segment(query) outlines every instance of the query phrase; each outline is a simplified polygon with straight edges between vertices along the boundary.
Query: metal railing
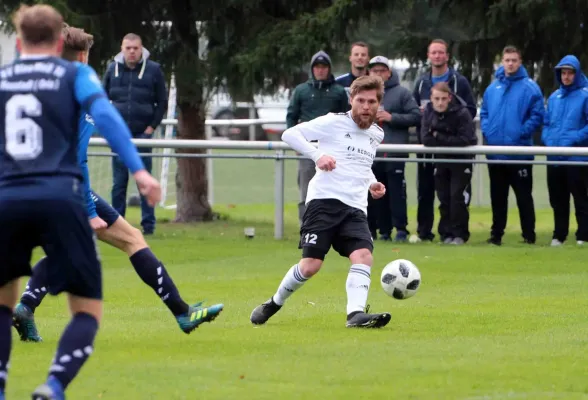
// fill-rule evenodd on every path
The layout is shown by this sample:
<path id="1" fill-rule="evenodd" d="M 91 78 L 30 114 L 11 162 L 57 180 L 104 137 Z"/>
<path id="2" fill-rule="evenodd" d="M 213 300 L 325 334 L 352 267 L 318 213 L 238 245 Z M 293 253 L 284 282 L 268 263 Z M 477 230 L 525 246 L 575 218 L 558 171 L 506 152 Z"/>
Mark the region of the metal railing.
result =
<path id="1" fill-rule="evenodd" d="M 214 158 L 244 158 L 271 159 L 275 160 L 274 197 L 274 238 L 279 239 L 283 238 L 284 230 L 284 203 L 285 175 L 285 160 L 302 158 L 295 155 L 287 155 L 286 151 L 292 150 L 285 142 L 258 141 L 196 140 L 162 139 L 132 139 L 137 147 L 144 147 L 170 149 L 204 149 L 209 151 L 205 154 L 183 154 L 167 153 L 158 156 L 174 158 L 188 157 L 197 158 L 205 158 L 210 161 Z M 533 146 L 529 147 L 507 146 L 485 146 L 481 145 L 457 148 L 441 147 L 425 147 L 421 145 L 395 145 L 385 144 L 378 147 L 377 151 L 394 153 L 421 154 L 434 154 L 438 155 L 451 154 L 471 155 L 475 156 L 496 154 L 519 155 L 547 155 L 588 156 L 588 148 L 554 147 L 547 147 Z M 538 160 L 526 160 L 522 161 L 512 160 L 506 161 L 486 160 L 478 158 L 474 160 L 435 159 L 435 162 L 461 162 L 515 164 L 519 163 L 530 164 L 558 164 L 587 165 L 582 162 L 553 162 Z M 260 120 L 249 119 L 245 120 L 206 120 L 207 137 L 210 137 L 210 127 L 227 125 L 244 126 L 255 124 L 281 123 L 284 121 Z M 271 151 L 275 153 L 266 157 L 247 154 L 211 154 L 210 151 L 217 149 Z M 432 162 L 428 159 L 404 158 L 400 159 L 384 158 L 375 158 L 380 161 Z M 90 142 L 90 146 L 102 146 L 107 145 L 106 140 L 99 138 L 93 138 Z M 210 186 L 212 179 L 212 163 L 207 170 Z M 173 125 L 177 124 L 177 120 L 164 120 L 162 124 Z M 95 155 L 112 156 L 112 153 L 91 153 Z"/>

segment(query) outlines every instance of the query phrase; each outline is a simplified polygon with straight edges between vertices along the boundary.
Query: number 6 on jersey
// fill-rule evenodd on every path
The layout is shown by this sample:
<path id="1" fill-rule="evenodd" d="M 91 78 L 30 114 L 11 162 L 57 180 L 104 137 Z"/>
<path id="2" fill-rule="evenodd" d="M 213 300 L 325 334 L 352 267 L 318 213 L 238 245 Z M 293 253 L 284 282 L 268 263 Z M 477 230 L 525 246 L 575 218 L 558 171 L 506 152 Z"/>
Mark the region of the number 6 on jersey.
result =
<path id="1" fill-rule="evenodd" d="M 22 95 L 13 95 L 6 103 L 5 108 L 5 116 L 6 151 L 14 160 L 30 160 L 34 159 L 40 155 L 43 149 L 43 135 L 42 128 L 30 118 L 23 117 L 23 115 L 30 117 L 40 117 L 42 114 L 42 106 L 40 102 L 34 95 L 30 94 Z"/>

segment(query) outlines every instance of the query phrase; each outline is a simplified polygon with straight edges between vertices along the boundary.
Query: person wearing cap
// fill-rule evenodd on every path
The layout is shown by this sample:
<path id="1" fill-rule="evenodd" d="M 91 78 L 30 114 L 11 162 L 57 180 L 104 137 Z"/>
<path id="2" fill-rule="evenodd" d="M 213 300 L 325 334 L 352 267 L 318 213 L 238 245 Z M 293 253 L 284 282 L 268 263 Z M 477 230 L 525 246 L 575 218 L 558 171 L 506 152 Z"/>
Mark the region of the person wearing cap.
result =
<path id="1" fill-rule="evenodd" d="M 370 60 L 368 66 L 370 75 L 379 76 L 384 82 L 384 96 L 381 103 L 381 108 L 377 114 L 377 121 L 383 129 L 385 135 L 382 144 L 409 144 L 409 128 L 418 125 L 422 116 L 417 103 L 409 90 L 401 85 L 398 73 L 391 69 L 389 59 L 383 56 L 376 56 Z M 396 229 L 395 241 L 403 242 L 407 240 L 408 234 L 407 200 L 405 174 L 405 161 L 382 162 L 374 162 L 374 173 L 379 181 L 383 182 L 387 188 L 386 195 L 381 199 L 371 203 L 372 222 L 374 213 L 381 240 L 391 240 L 393 229 Z M 398 154 L 384 153 L 379 155 L 386 157 L 406 158 L 409 154 Z M 368 208 L 368 217 L 371 212 Z"/>
<path id="2" fill-rule="evenodd" d="M 449 85 L 454 97 L 458 97 L 465 102 L 467 108 L 474 120 L 477 113 L 476 102 L 469 80 L 449 66 L 449 50 L 447 42 L 441 39 L 433 39 L 429 45 L 427 51 L 428 60 L 431 68 L 416 79 L 413 94 L 422 111 L 424 111 L 424 107 L 430 100 L 432 86 L 439 82 L 445 82 Z M 433 163 L 417 163 L 417 198 L 418 202 L 417 215 L 417 234 L 414 238 L 415 242 L 422 241 L 431 241 L 435 238 L 432 232 L 434 224 L 435 183 Z M 417 154 L 417 158 L 433 159 L 433 154 Z M 419 144 L 422 139 L 419 134 Z M 420 132 L 420 127 L 416 130 Z"/>
<path id="3" fill-rule="evenodd" d="M 495 73 L 496 78 L 484 92 L 480 116 L 480 125 L 486 146 L 532 146 L 534 133 L 541 128 L 544 117 L 544 97 L 538 85 L 529 75 L 522 63 L 521 51 L 513 46 L 507 46 L 503 49 L 502 64 Z M 501 245 L 507 222 L 509 189 L 513 188 L 519 213 L 523 242 L 527 244 L 534 244 L 536 240 L 535 226 L 536 222 L 533 195 L 533 166 L 524 162 L 534 160 L 534 155 L 522 155 L 488 154 L 487 160 L 518 160 L 517 164 L 502 162 L 488 164 L 492 216 L 492 224 L 488 244 Z"/>
<path id="4" fill-rule="evenodd" d="M 310 75 L 308 81 L 297 86 L 293 93 L 288 106 L 286 118 L 287 128 L 291 128 L 299 123 L 309 121 L 329 113 L 347 112 L 349 101 L 344 87 L 336 83 L 331 70 L 331 60 L 328 54 L 322 50 L 313 55 L 310 65 Z M 298 163 L 298 184 L 300 195 L 298 206 L 298 213 L 300 224 L 306 208 L 305 204 L 309 182 L 314 176 L 316 167 L 314 161 L 309 159 L 301 159 Z"/>
<path id="5" fill-rule="evenodd" d="M 556 79 L 560 86 L 548 99 L 542 134 L 542 140 L 545 145 L 551 147 L 588 147 L 588 80 L 582 71 L 578 58 L 572 55 L 567 55 L 555 66 L 555 73 Z M 575 214 L 577 225 L 577 230 L 575 235 L 577 244 L 582 245 L 588 241 L 588 167 L 581 165 L 547 165 L 547 183 L 550 203 L 554 213 L 554 228 L 551 245 L 555 247 L 560 246 L 566 241 L 569 231 L 570 195 L 574 198 Z M 558 156 L 547 156 L 550 161 L 588 161 L 588 156 Z"/>

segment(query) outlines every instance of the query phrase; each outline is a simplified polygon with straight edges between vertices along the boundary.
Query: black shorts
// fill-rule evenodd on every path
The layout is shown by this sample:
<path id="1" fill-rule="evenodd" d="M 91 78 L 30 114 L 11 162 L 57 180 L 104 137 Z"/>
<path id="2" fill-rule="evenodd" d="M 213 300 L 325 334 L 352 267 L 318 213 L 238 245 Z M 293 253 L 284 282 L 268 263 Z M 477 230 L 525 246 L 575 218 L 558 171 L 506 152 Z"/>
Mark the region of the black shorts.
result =
<path id="1" fill-rule="evenodd" d="M 91 191 L 91 196 L 96 208 L 96 212 L 99 218 L 105 221 L 108 227 L 112 226 L 120 216 L 120 214 L 106 201 L 93 191 Z"/>
<path id="2" fill-rule="evenodd" d="M 33 249 L 39 245 L 43 248 L 48 258 L 47 277 L 47 285 L 50 293 L 54 295 L 64 292 L 87 298 L 102 299 L 102 285 L 101 268 L 97 253 L 94 235 L 88 221 L 85 204 L 79 190 L 80 185 L 71 178 L 53 179 L 46 185 L 16 185 L 2 188 L 0 197 L 0 287 L 17 278 L 31 275 L 30 261 Z"/>
<path id="3" fill-rule="evenodd" d="M 366 214 L 361 210 L 349 206 L 336 199 L 315 199 L 308 203 L 304 214 L 300 231 L 300 238 L 299 247 L 303 250 L 302 257 L 319 259 L 323 260 L 331 247 L 343 257 L 348 257 L 353 251 L 364 248 L 373 252 L 373 241 L 369 228 Z"/>

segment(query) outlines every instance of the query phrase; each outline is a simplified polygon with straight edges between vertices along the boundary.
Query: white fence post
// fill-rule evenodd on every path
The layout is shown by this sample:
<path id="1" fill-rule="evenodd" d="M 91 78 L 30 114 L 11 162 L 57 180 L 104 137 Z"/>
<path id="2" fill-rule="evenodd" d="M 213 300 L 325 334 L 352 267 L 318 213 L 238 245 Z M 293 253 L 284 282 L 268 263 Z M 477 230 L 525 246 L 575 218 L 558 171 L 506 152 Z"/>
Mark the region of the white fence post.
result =
<path id="1" fill-rule="evenodd" d="M 275 205 L 274 216 L 274 239 L 282 239 L 284 234 L 284 216 L 285 202 L 284 198 L 285 186 L 285 161 L 283 157 L 286 152 L 283 150 L 278 150 L 276 153 L 274 187 L 274 201 Z"/>

